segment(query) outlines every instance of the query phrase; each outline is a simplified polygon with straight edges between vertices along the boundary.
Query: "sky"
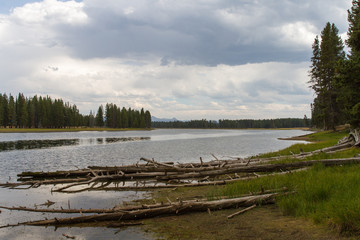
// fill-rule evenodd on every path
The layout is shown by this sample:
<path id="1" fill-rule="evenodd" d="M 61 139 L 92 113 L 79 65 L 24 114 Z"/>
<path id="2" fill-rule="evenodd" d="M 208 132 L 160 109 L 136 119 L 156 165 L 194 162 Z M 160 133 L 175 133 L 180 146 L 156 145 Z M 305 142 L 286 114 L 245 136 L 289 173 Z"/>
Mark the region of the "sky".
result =
<path id="1" fill-rule="evenodd" d="M 75 104 L 83 115 L 95 112 L 101 104 L 113 103 L 121 107 L 149 110 L 153 116 L 160 118 L 176 118 L 180 120 L 201 119 L 215 120 L 224 119 L 261 119 L 311 116 L 310 107 L 314 94 L 308 86 L 308 74 L 312 52 L 311 46 L 316 35 L 319 35 L 327 22 L 335 23 L 343 40 L 347 35 L 347 11 L 351 6 L 351 0 L 228 0 L 224 1 L 216 0 L 125 0 L 36 0 L 1 0 L 0 7 L 0 92 L 15 95 L 22 93 L 27 97 L 48 95 Z"/>

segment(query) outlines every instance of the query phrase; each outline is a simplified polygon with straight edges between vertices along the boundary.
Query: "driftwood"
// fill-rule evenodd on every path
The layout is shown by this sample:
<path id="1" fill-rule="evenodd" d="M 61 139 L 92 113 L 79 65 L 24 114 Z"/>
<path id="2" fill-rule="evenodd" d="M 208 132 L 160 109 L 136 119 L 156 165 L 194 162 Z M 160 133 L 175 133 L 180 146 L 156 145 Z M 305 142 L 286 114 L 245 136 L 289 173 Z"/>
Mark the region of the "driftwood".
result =
<path id="1" fill-rule="evenodd" d="M 230 174 L 263 172 L 288 171 L 300 168 L 307 167 L 320 163 L 326 166 L 360 163 L 360 158 L 348 158 L 346 159 L 330 159 L 318 160 L 304 161 L 280 164 L 271 164 L 251 165 L 247 166 L 243 164 L 231 164 L 220 167 L 201 167 L 199 172 L 197 168 L 193 168 L 191 172 L 186 171 L 172 172 L 148 172 L 130 173 L 132 174 L 119 173 L 115 175 L 100 175 L 91 169 L 92 175 L 85 178 L 63 179 L 26 181 L 24 182 L 0 184 L 1 187 L 16 188 L 23 186 L 29 186 L 26 188 L 37 187 L 46 184 L 64 184 L 68 183 L 68 185 L 55 189 L 52 191 L 65 192 L 78 192 L 83 190 L 76 191 L 78 190 L 67 191 L 71 188 L 79 186 L 92 184 L 86 190 L 102 190 L 109 186 L 110 184 L 115 182 L 117 184 L 122 181 L 133 181 L 139 179 L 151 179 L 162 182 L 175 180 L 196 179 L 204 180 L 209 182 L 199 182 L 191 185 L 181 184 L 183 185 L 175 184 L 165 187 L 161 187 L 164 185 L 159 185 L 159 187 L 151 186 L 148 185 L 132 187 L 130 186 L 118 187 L 118 190 L 129 190 L 134 189 L 143 190 L 156 188 L 165 188 L 187 186 L 221 185 L 227 183 L 235 181 L 238 177 L 233 178 L 229 180 L 208 181 L 210 177 L 215 177 L 223 175 L 227 176 Z"/>
<path id="2" fill-rule="evenodd" d="M 90 190 L 148 190 L 156 188 L 171 188 L 216 185 L 221 185 L 233 182 L 244 178 L 243 174 L 249 174 L 290 171 L 300 168 L 311 166 L 317 163 L 321 163 L 326 166 L 359 163 L 360 158 L 339 159 L 310 161 L 303 161 L 281 164 L 266 164 L 267 162 L 284 158 L 288 158 L 290 156 L 282 156 L 263 159 L 259 158 L 249 158 L 245 159 L 237 158 L 234 160 L 220 160 L 213 154 L 212 154 L 215 159 L 209 162 L 204 162 L 200 157 L 200 163 L 195 163 L 175 164 L 172 162 L 158 162 L 153 159 L 141 158 L 147 164 L 141 164 L 137 163 L 132 165 L 111 167 L 91 166 L 86 169 L 70 170 L 72 171 L 43 172 L 39 173 L 25 172 L 18 175 L 20 182 L 12 183 L 0 183 L 0 187 L 14 188 L 19 189 L 34 188 L 44 185 L 51 185 L 64 184 L 66 185 L 51 189 L 52 191 L 73 193 Z M 310 152 L 302 152 L 299 154 L 294 154 L 291 158 L 299 159 L 323 152 L 334 152 L 343 150 L 353 146 L 359 141 L 359 132 L 355 129 L 348 137 L 343 139 L 337 145 Z M 124 184 L 127 182 L 135 182 L 134 185 Z M 190 180 L 196 182 L 181 182 L 179 181 Z M 148 184 L 150 180 L 155 184 Z M 121 182 L 124 186 L 119 186 Z M 239 176 L 240 172 L 243 176 Z"/>
<path id="3" fill-rule="evenodd" d="M 182 174 L 163 176 L 158 176 L 157 179 L 161 180 L 182 179 L 197 178 L 205 176 L 214 176 L 226 174 L 237 173 L 242 173 L 265 172 L 269 172 L 290 170 L 295 168 L 308 167 L 320 163 L 326 166 L 330 166 L 339 165 L 349 164 L 360 163 L 360 158 L 348 158 L 344 159 L 331 159 L 317 160 L 294 162 L 292 163 L 276 164 L 258 165 L 229 168 L 225 167 L 223 169 L 203 172 L 186 173 Z"/>
<path id="4" fill-rule="evenodd" d="M 257 205 L 255 204 L 251 206 L 235 213 L 228 216 L 227 218 L 230 219 L 236 216 L 244 213 L 256 207 Z"/>
<path id="5" fill-rule="evenodd" d="M 266 194 L 230 199 L 224 199 L 212 201 L 187 201 L 173 202 L 156 207 L 150 208 L 145 208 L 132 210 L 98 214 L 66 218 L 59 218 L 49 219 L 19 223 L 18 225 L 48 226 L 51 225 L 64 225 L 84 223 L 107 221 L 115 221 L 136 220 L 165 215 L 175 215 L 191 212 L 208 211 L 208 209 L 213 210 L 217 210 L 238 207 L 247 207 L 256 204 L 264 204 L 273 203 L 273 198 L 279 194 L 273 193 L 271 194 Z M 1 226 L 3 227 L 14 226 L 14 225 Z"/>
<path id="6" fill-rule="evenodd" d="M 224 167 L 234 167 L 247 166 L 290 157 L 288 156 L 277 156 L 279 157 L 261 158 L 254 158 L 254 157 L 243 159 L 239 158 L 228 160 L 220 160 L 215 156 L 216 160 L 205 162 L 200 158 L 200 163 L 185 163 L 176 165 L 172 162 L 163 163 L 144 158 L 139 159 L 142 161 L 146 161 L 146 164 L 136 164 L 124 166 L 102 167 L 104 166 L 90 166 L 86 169 L 73 170 L 69 171 L 43 172 L 24 172 L 18 175 L 18 181 L 25 181 L 32 184 L 36 187 L 39 182 L 35 180 L 46 180 L 50 181 L 42 184 L 55 184 L 68 183 L 70 182 L 64 179 L 82 179 L 78 181 L 88 180 L 94 176 L 93 171 L 99 176 L 104 176 L 117 175 L 116 180 L 128 180 L 152 178 L 155 174 L 171 175 L 172 173 L 185 172 L 190 173 L 195 171 L 198 172 L 203 172 L 211 170 L 221 169 Z M 334 146 L 321 149 L 310 152 L 303 152 L 290 156 L 293 158 L 305 158 L 322 152 L 329 153 L 343 150 L 360 143 L 359 136 L 359 131 L 356 130 L 348 137 L 338 144 Z"/>

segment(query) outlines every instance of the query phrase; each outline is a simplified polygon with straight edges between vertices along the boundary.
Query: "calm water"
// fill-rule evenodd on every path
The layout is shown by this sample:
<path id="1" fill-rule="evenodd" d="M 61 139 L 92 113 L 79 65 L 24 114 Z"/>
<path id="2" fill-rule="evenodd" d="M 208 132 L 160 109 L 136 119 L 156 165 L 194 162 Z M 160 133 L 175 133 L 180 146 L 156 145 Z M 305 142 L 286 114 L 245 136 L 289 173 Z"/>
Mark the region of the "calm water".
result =
<path id="1" fill-rule="evenodd" d="M 165 129 L 150 131 L 54 133 L 22 133 L 0 134 L 0 156 L 1 182 L 16 181 L 16 174 L 25 171 L 45 171 L 66 170 L 86 167 L 92 165 L 112 166 L 130 164 L 138 162 L 141 157 L 152 158 L 158 161 L 189 162 L 198 162 L 200 157 L 205 161 L 213 160 L 212 153 L 219 158 L 240 157 L 245 157 L 284 148 L 296 142 L 278 140 L 278 138 L 288 137 L 306 134 L 306 132 L 299 130 L 173 130 Z M 85 192 L 73 195 L 55 193 L 51 194 L 49 185 L 35 189 L 25 190 L 18 190 L 0 189 L 0 206 L 25 206 L 32 207 L 50 200 L 57 203 L 51 207 L 58 208 L 62 207 L 67 208 L 69 201 L 72 208 L 111 208 L 117 204 L 146 196 L 145 192 Z M 62 239 L 62 233 L 78 237 L 75 239 L 150 239 L 136 228 L 130 228 L 117 232 L 117 229 L 96 228 L 61 228 L 54 232 L 55 228 L 31 227 L 20 227 L 1 229 L 0 234 L 0 239 Z M 53 217 L 45 214 L 18 212 L 10 212 L 6 210 L 1 210 L 0 217 L 0 225 Z"/>

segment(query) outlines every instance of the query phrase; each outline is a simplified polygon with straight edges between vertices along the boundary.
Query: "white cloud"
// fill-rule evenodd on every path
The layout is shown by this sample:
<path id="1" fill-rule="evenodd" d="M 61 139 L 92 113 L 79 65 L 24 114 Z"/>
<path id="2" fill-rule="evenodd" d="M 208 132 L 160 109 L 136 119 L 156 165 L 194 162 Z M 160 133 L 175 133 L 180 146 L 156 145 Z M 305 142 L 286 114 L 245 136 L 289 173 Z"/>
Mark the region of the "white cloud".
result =
<path id="1" fill-rule="evenodd" d="M 88 19 L 87 15 L 83 12 L 84 3 L 80 3 L 73 1 L 62 2 L 55 0 L 45 0 L 41 2 L 29 3 L 22 7 L 18 7 L 13 10 L 11 15 L 14 19 L 23 24 L 60 24 L 69 24 L 73 25 L 86 23 Z"/>
<path id="2" fill-rule="evenodd" d="M 121 59 L 115 58 L 84 60 L 71 58 L 64 56 L 40 61 L 35 64 L 32 72 L 27 77 L 23 88 L 25 92 L 33 94 L 49 94 L 56 97 L 63 97 L 66 101 L 75 102 L 84 113 L 97 109 L 100 104 L 111 102 L 124 107 L 144 107 L 148 109 L 156 116 L 173 116 L 184 119 L 199 118 L 217 119 L 222 118 L 256 118 L 275 116 L 301 116 L 310 112 L 302 106 L 311 103 L 311 94 L 306 86 L 307 77 L 306 75 L 307 63 L 292 64 L 288 63 L 270 63 L 250 64 L 234 66 L 220 65 L 214 67 L 197 65 L 177 65 L 159 66 L 160 59 L 144 62 L 140 65 L 128 65 L 129 59 Z M 301 104 L 301 111 L 298 110 Z M 273 106 L 272 114 L 270 110 Z"/>
<path id="3" fill-rule="evenodd" d="M 300 21 L 298 22 L 285 24 L 279 28 L 276 28 L 276 32 L 280 32 L 283 37 L 280 41 L 280 44 L 287 46 L 289 45 L 292 46 L 297 46 L 300 48 L 307 48 L 312 45 L 313 42 L 315 37 L 318 33 L 317 34 L 317 29 L 314 25 L 309 22 L 306 22 Z"/>

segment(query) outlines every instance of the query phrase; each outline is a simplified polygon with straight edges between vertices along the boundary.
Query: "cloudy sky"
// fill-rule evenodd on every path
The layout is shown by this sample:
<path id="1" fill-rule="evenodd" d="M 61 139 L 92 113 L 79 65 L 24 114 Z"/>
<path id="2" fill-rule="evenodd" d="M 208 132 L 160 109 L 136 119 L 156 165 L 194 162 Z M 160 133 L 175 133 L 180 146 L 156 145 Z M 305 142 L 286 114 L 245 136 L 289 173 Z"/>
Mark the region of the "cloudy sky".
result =
<path id="1" fill-rule="evenodd" d="M 347 31 L 347 11 L 351 6 L 351 0 L 196 0 L 75 0 L 0 0 L 0 92 L 15 95 L 21 91 L 25 96 L 46 95 L 76 104 L 83 114 L 88 114 L 91 110 L 96 111 L 99 105 L 112 102 L 120 106 L 149 109 L 155 117 L 168 118 L 176 117 L 181 120 L 198 119 L 253 119 L 310 116 L 310 104 L 314 96 L 307 85 L 312 43 L 328 21 L 335 23 L 344 39 Z"/>

